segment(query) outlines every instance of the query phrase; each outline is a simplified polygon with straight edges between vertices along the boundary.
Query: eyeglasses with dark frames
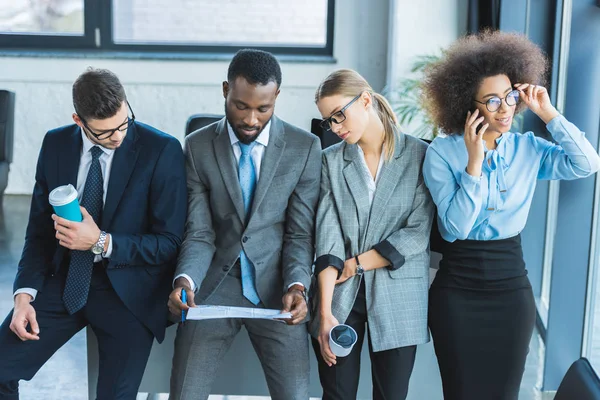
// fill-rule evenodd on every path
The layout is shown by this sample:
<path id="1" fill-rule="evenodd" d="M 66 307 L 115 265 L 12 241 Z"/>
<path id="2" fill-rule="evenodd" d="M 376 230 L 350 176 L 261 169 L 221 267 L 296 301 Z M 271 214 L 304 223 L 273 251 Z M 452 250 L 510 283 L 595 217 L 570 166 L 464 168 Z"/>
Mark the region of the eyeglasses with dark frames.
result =
<path id="1" fill-rule="evenodd" d="M 499 97 L 495 96 L 490 98 L 485 102 L 474 100 L 476 103 L 484 104 L 489 112 L 496 112 L 501 106 L 503 100 Z M 518 103 L 520 98 L 518 90 L 513 90 L 505 96 L 504 100 L 508 106 L 514 106 Z"/>
<path id="2" fill-rule="evenodd" d="M 120 125 L 116 128 L 102 131 L 97 133 L 90 128 L 87 123 L 83 118 L 79 117 L 88 132 L 98 140 L 104 140 L 109 138 L 114 135 L 117 130 L 123 132 L 128 130 L 129 125 L 135 121 L 135 115 L 128 101 L 126 101 L 128 108 L 131 113 L 131 117 L 127 116 L 126 120 Z"/>
<path id="3" fill-rule="evenodd" d="M 331 122 L 338 124 L 345 122 L 346 118 L 344 111 L 348 109 L 353 103 L 361 97 L 362 91 L 348 103 L 338 111 L 334 113 L 328 118 L 324 119 L 320 122 L 320 126 L 325 130 L 331 130 Z"/>

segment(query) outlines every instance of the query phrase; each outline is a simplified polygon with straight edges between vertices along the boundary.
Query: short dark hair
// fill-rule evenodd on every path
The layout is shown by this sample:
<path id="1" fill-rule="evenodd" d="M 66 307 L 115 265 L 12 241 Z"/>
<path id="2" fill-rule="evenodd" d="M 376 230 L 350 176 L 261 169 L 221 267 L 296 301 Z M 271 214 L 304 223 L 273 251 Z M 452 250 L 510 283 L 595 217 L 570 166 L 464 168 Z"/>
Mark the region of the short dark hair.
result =
<path id="1" fill-rule="evenodd" d="M 468 111 L 473 110 L 473 101 L 483 80 L 488 77 L 504 74 L 510 79 L 511 83 L 530 83 L 544 86 L 548 63 L 543 51 L 523 35 L 490 30 L 464 37 L 458 40 L 445 51 L 441 60 L 428 67 L 422 84 L 424 105 L 435 124 L 448 134 L 462 132 Z M 516 113 L 523 111 L 526 105 L 522 102 L 517 105 Z"/>
<path id="2" fill-rule="evenodd" d="M 247 82 L 253 85 L 259 84 L 266 85 L 270 82 L 275 82 L 279 88 L 282 80 L 282 76 L 280 66 L 273 54 L 265 51 L 254 49 L 242 49 L 235 54 L 229 66 L 227 78 L 229 83 L 233 83 L 239 76 L 245 78 Z"/>
<path id="3" fill-rule="evenodd" d="M 126 99 L 125 91 L 118 77 L 112 72 L 106 69 L 97 69 L 90 67 L 76 79 L 72 89 L 73 103 L 76 112 L 79 117 L 85 120 L 92 119 L 106 119 L 114 116 L 121 108 L 123 103 Z"/>

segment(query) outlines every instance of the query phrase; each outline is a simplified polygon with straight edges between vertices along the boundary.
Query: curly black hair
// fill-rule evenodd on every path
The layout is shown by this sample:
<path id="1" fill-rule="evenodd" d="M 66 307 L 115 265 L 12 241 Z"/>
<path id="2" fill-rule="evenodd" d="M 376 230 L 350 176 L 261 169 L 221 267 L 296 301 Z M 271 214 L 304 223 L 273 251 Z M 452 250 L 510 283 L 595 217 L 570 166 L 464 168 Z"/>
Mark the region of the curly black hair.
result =
<path id="1" fill-rule="evenodd" d="M 255 49 L 242 49 L 235 54 L 229 66 L 227 78 L 229 83 L 233 83 L 240 76 L 246 79 L 250 84 L 254 85 L 258 84 L 262 85 L 266 85 L 270 82 L 276 82 L 278 88 L 281 85 L 282 77 L 280 66 L 276 58 L 271 53 Z"/>
<path id="2" fill-rule="evenodd" d="M 480 33 L 460 38 L 445 51 L 440 61 L 434 63 L 426 69 L 422 86 L 422 100 L 426 110 L 436 125 L 444 132 L 448 134 L 463 132 L 467 112 L 473 109 L 473 101 L 483 80 L 488 77 L 504 74 L 510 79 L 511 83 L 531 83 L 544 86 L 548 66 L 548 62 L 542 50 L 523 35 L 496 31 L 485 31 Z M 522 102 L 517 105 L 516 113 L 523 111 L 525 106 Z"/>

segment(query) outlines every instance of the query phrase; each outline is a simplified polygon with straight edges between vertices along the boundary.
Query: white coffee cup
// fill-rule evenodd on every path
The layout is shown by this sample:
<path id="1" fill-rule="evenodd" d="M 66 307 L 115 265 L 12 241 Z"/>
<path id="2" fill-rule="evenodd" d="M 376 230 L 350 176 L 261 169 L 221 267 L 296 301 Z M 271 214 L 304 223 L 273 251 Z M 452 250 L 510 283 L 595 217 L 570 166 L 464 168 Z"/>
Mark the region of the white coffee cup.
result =
<path id="1" fill-rule="evenodd" d="M 330 348 L 334 355 L 338 357 L 344 357 L 351 353 L 353 347 L 357 341 L 358 337 L 357 333 L 350 325 L 340 324 L 335 326 L 330 330 L 329 335 L 329 344 Z"/>

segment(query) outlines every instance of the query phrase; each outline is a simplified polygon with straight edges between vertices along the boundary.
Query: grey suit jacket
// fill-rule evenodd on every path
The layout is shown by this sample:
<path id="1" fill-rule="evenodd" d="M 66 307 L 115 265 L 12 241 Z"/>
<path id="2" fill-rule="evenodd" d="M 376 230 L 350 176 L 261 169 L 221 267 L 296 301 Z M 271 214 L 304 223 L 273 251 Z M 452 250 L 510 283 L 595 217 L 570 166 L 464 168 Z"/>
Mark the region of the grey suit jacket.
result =
<path id="1" fill-rule="evenodd" d="M 342 269 L 344 260 L 374 248 L 384 257 L 390 261 L 390 267 L 364 272 L 363 278 L 356 276 L 335 287 L 333 295 L 332 312 L 341 324 L 345 321 L 350 313 L 359 288 L 361 278 L 365 280 L 369 331 L 374 351 L 380 351 L 428 342 L 429 338 L 427 323 L 429 252 L 429 237 L 434 214 L 434 205 L 422 177 L 422 167 L 427 145 L 418 139 L 402 134 L 397 137 L 394 156 L 383 164 L 371 208 L 369 204 L 367 185 L 362 170 L 360 155 L 356 145 L 350 145 L 343 142 L 324 150 L 320 198 L 317 215 L 316 270 L 332 265 Z M 319 292 L 314 279 L 311 302 L 312 316 L 309 328 L 313 337 L 318 335 L 320 316 L 318 304 Z"/>
<path id="2" fill-rule="evenodd" d="M 271 122 L 270 140 L 264 154 L 250 214 L 247 222 L 237 173 L 238 169 L 224 119 L 199 130 L 186 137 L 184 152 L 186 157 L 188 196 L 188 215 L 185 234 L 178 260 L 176 274 L 184 273 L 190 276 L 199 287 L 195 303 L 200 304 L 214 292 L 238 258 L 242 247 L 255 268 L 257 291 L 263 304 L 269 308 L 278 309 L 282 307 L 281 297 L 291 283 L 300 282 L 308 288 L 310 283 L 310 273 L 314 252 L 314 222 L 320 182 L 321 150 L 318 138 L 273 116 Z"/>

